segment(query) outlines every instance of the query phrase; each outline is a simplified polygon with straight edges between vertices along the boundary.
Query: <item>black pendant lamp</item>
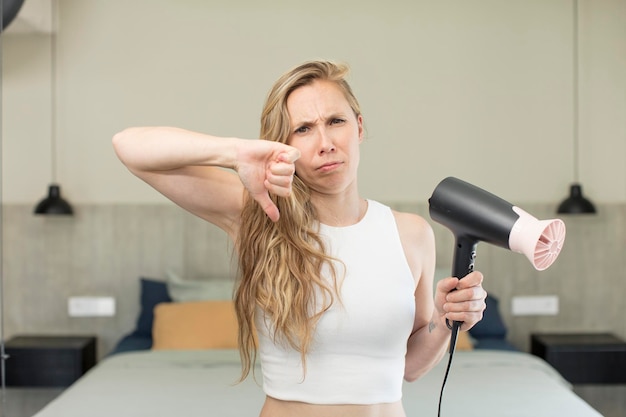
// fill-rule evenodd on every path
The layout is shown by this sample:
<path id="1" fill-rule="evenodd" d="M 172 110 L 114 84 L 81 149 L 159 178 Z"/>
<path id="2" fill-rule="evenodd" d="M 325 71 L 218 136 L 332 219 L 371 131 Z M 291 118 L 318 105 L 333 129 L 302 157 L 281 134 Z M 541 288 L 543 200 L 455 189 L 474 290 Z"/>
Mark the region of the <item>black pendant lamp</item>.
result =
<path id="1" fill-rule="evenodd" d="M 73 215 L 73 210 L 69 203 L 61 197 L 60 188 L 59 184 L 50 184 L 48 190 L 48 195 L 38 203 L 33 214 L 50 215 Z"/>
<path id="2" fill-rule="evenodd" d="M 582 193 L 582 185 L 575 183 L 570 186 L 570 194 L 559 206 L 557 212 L 560 214 L 593 214 L 597 212 L 592 202 L 585 198 Z"/>
<path id="3" fill-rule="evenodd" d="M 43 215 L 73 215 L 73 210 L 69 203 L 61 197 L 60 185 L 56 183 L 54 179 L 56 175 L 56 80 L 56 36 L 57 28 L 56 21 L 57 13 L 56 0 L 52 0 L 51 9 L 51 23 L 50 46 L 51 78 L 50 82 L 51 86 L 51 127 L 50 131 L 51 139 L 51 171 L 53 180 L 48 189 L 48 195 L 38 203 L 34 210 L 34 214 Z"/>
<path id="4" fill-rule="evenodd" d="M 573 0 L 573 59 L 573 121 L 573 136 L 574 172 L 575 182 L 570 185 L 570 193 L 568 197 L 560 203 L 556 212 L 560 214 L 593 214 L 597 212 L 592 202 L 586 199 L 582 193 L 582 186 L 578 181 L 579 148 L 579 92 L 578 69 L 579 65 L 578 52 L 578 0 Z"/>

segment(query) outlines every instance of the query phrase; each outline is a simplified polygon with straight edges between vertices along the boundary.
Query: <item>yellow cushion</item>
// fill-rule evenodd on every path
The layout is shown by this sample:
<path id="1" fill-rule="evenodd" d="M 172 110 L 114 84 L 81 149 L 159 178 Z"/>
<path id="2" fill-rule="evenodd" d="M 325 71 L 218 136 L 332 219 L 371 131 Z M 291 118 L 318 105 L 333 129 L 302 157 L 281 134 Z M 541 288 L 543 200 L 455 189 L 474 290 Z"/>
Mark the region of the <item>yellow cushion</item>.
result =
<path id="1" fill-rule="evenodd" d="M 237 349 L 238 327 L 234 307 L 232 300 L 212 300 L 210 301 L 176 302 L 159 304 L 154 308 L 153 339 L 153 350 L 189 350 L 212 349 Z"/>
<path id="2" fill-rule="evenodd" d="M 457 338 L 456 345 L 456 350 L 473 350 L 473 345 L 468 333 L 469 332 L 463 331 L 459 331 Z"/>

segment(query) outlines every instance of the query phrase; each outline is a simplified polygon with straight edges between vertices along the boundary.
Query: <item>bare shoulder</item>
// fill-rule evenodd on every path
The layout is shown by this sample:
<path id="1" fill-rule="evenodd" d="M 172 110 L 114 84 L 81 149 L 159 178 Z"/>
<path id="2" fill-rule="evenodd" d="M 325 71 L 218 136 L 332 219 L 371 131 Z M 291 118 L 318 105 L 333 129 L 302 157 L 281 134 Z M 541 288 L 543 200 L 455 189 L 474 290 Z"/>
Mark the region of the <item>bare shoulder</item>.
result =
<path id="1" fill-rule="evenodd" d="M 417 286 L 424 276 L 433 276 L 430 271 L 434 271 L 435 253 L 435 244 L 434 233 L 432 227 L 422 216 L 412 213 L 393 211 L 404 253 L 415 280 Z"/>
<path id="2" fill-rule="evenodd" d="M 423 241 L 434 240 L 434 234 L 431 225 L 421 216 L 417 214 L 392 210 L 403 244 L 412 240 Z"/>

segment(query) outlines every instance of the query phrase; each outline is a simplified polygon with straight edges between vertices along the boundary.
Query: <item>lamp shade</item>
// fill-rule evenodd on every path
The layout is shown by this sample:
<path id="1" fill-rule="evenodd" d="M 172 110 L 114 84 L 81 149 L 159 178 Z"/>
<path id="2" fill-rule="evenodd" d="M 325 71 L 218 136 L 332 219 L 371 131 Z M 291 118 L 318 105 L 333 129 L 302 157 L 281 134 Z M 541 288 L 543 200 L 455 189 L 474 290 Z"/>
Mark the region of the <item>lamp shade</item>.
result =
<path id="1" fill-rule="evenodd" d="M 570 194 L 559 206 L 557 212 L 560 214 L 593 214 L 597 212 L 592 202 L 585 198 L 582 193 L 582 185 L 575 183 L 570 186 Z"/>
<path id="2" fill-rule="evenodd" d="M 48 196 L 38 203 L 35 209 L 34 213 L 44 215 L 73 215 L 73 210 L 69 203 L 62 198 L 60 194 L 60 186 L 56 184 L 50 184 L 48 192 Z"/>
<path id="3" fill-rule="evenodd" d="M 2 7 L 2 26 L 0 29 L 0 31 L 4 31 L 15 18 L 19 12 L 25 0 L 3 0 L 0 4 Z"/>

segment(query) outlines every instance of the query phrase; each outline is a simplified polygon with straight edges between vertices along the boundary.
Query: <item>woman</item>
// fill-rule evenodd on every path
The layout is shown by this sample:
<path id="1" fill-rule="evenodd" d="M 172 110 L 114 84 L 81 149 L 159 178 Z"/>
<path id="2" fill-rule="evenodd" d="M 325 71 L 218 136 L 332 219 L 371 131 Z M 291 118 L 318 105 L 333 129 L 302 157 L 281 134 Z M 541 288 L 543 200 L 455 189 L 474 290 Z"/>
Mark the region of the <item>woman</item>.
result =
<path id="1" fill-rule="evenodd" d="M 375 201 L 360 197 L 357 185 L 359 147 L 364 137 L 362 113 L 346 78 L 348 67 L 324 61 L 304 62 L 281 77 L 270 91 L 262 114 L 260 140 L 216 137 L 175 128 L 157 127 L 131 128 L 116 134 L 113 140 L 117 155 L 131 171 L 181 207 L 225 230 L 234 242 L 239 261 L 239 279 L 234 298 L 239 324 L 239 341 L 245 379 L 259 353 L 266 399 L 260 417 L 354 416 L 405 417 L 401 401 L 402 380 L 414 381 L 440 361 L 451 337 L 445 319 L 463 321 L 462 330 L 467 330 L 481 319 L 486 294 L 481 285 L 483 276 L 477 271 L 460 280 L 452 277 L 439 281 L 433 298 L 435 251 L 433 232 L 426 220 L 414 214 L 397 212 Z"/>

